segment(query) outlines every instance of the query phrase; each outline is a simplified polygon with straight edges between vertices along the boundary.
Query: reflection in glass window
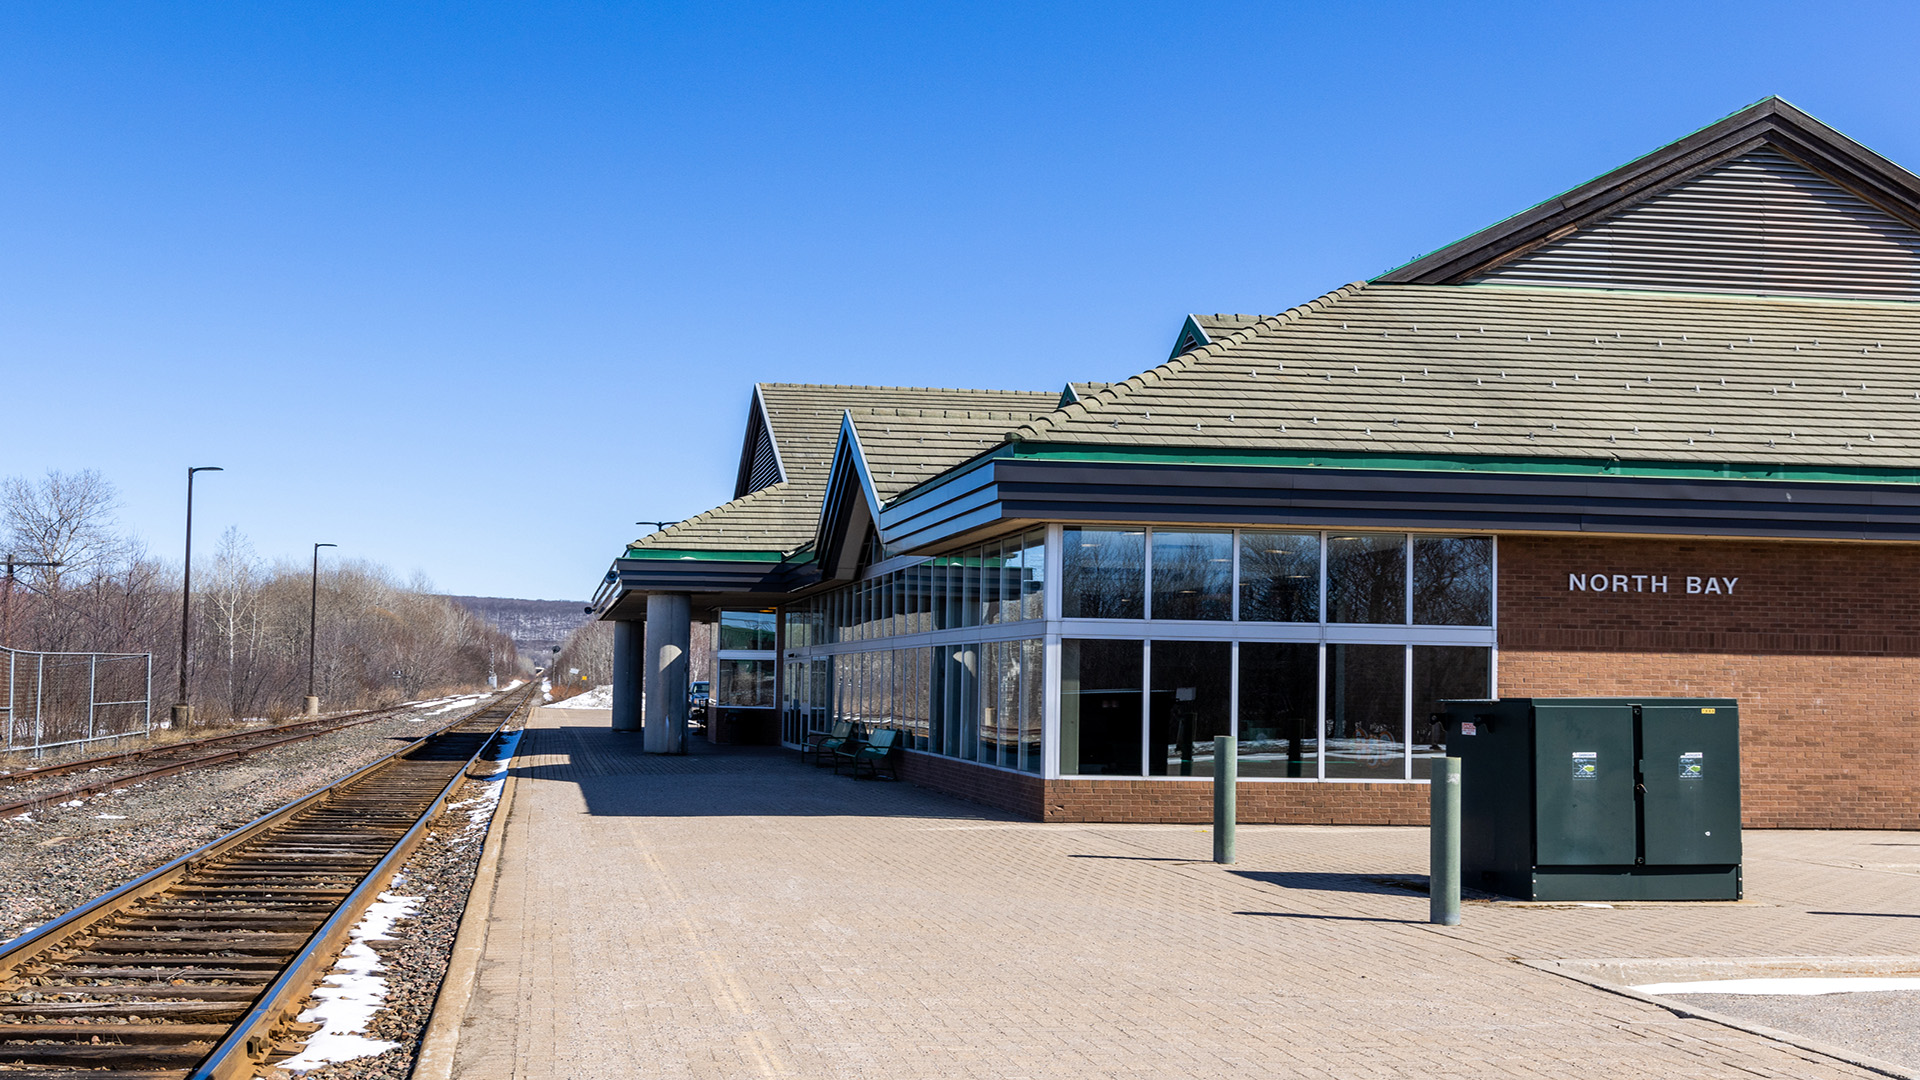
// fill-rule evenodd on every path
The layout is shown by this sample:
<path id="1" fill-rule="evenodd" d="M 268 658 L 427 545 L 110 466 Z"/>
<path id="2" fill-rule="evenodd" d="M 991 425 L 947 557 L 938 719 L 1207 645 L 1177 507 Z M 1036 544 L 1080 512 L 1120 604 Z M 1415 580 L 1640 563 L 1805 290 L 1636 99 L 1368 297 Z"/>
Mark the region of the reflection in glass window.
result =
<path id="1" fill-rule="evenodd" d="M 1022 600 L 1021 619 L 1040 619 L 1044 617 L 1045 581 L 1045 530 L 1035 530 L 1026 534 L 1023 544 L 1022 565 Z"/>
<path id="2" fill-rule="evenodd" d="M 1152 535 L 1152 618 L 1159 619 L 1227 620 L 1231 618 L 1232 582 L 1232 534 L 1228 532 L 1176 532 L 1157 530 Z"/>
<path id="3" fill-rule="evenodd" d="M 1149 774 L 1211 777 L 1213 773 L 1213 741 L 1216 735 L 1230 735 L 1231 645 L 1225 642 L 1155 641 L 1151 644 L 1151 690 L 1149 708 Z"/>
<path id="4" fill-rule="evenodd" d="M 1042 770 L 1042 734 L 1044 710 L 1044 642 L 1039 639 L 1029 639 L 1019 643 L 1021 650 L 1021 668 L 1020 681 L 1022 704 L 1022 716 L 1020 730 L 1020 770 L 1038 775 Z"/>
<path id="5" fill-rule="evenodd" d="M 1402 534 L 1360 534 L 1331 537 L 1328 542 L 1327 561 L 1327 594 L 1328 622 L 1404 624 L 1406 608 L 1406 536 Z"/>
<path id="6" fill-rule="evenodd" d="M 1002 621 L 1003 567 L 1000 544 L 996 541 L 970 551 L 970 557 L 980 565 L 980 588 L 982 615 L 979 621 L 981 625 L 990 625 Z"/>
<path id="7" fill-rule="evenodd" d="M 1491 650 L 1485 647 L 1413 646 L 1413 757 L 1418 758 L 1445 757 L 1446 738 L 1444 727 L 1438 723 L 1441 701 L 1483 699 L 1490 696 Z M 1426 778 L 1427 766 L 1416 764 L 1412 775 L 1417 779 Z"/>
<path id="8" fill-rule="evenodd" d="M 1405 647 L 1400 645 L 1327 645 L 1325 698 L 1326 712 L 1325 776 L 1330 779 L 1397 780 L 1405 778 Z"/>
<path id="9" fill-rule="evenodd" d="M 1239 713 L 1238 732 L 1239 774 L 1248 777 L 1316 778 L 1317 774 L 1318 741 L 1319 645 L 1311 643 L 1242 642 L 1239 649 Z"/>
<path id="10" fill-rule="evenodd" d="M 1414 622 L 1418 624 L 1488 626 L 1492 624 L 1492 539 L 1488 537 L 1459 537 L 1415 536 L 1413 540 L 1414 598 Z"/>
<path id="11" fill-rule="evenodd" d="M 1063 567 L 1063 616 L 1070 618 L 1143 618 L 1145 530 L 1118 530 L 1069 527 L 1064 530 Z"/>
<path id="12" fill-rule="evenodd" d="M 718 648 L 722 650 L 743 650 L 767 651 L 775 649 L 775 613 L 755 611 L 723 611 L 720 615 Z"/>
<path id="13" fill-rule="evenodd" d="M 1240 619 L 1244 621 L 1289 622 L 1318 622 L 1320 602 L 1320 543 L 1318 534 L 1244 531 L 1240 540 Z"/>
<path id="14" fill-rule="evenodd" d="M 1062 775 L 1141 775 L 1141 705 L 1143 658 L 1142 641 L 1064 639 L 1061 644 L 1061 725 L 1060 767 Z"/>
<path id="15" fill-rule="evenodd" d="M 774 707 L 775 662 L 771 660 L 754 660 L 720 659 L 715 662 L 715 678 L 711 697 L 718 705 L 734 707 Z"/>

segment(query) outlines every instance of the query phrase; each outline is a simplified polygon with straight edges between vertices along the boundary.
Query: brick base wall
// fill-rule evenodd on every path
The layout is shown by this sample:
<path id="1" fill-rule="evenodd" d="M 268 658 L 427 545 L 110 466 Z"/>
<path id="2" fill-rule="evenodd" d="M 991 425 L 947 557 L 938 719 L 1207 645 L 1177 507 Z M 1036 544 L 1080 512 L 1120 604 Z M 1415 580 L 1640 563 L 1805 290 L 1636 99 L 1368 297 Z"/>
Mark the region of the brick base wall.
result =
<path id="1" fill-rule="evenodd" d="M 1240 782 L 1236 792 L 1237 820 L 1246 824 L 1344 824 L 1423 825 L 1428 823 L 1429 788 L 1423 784 Z M 1209 781 L 1081 780 L 1052 780 L 1045 784 L 1044 821 L 1056 822 L 1211 823 L 1213 790 Z"/>
<path id="2" fill-rule="evenodd" d="M 899 772 L 901 779 L 941 793 L 1008 811 L 1035 820 L 1040 820 L 1043 782 L 1038 776 L 1007 771 L 933 754 L 908 750 L 900 753 Z"/>
<path id="3" fill-rule="evenodd" d="M 1030 819 L 1053 822 L 1172 823 L 1206 824 L 1212 821 L 1212 787 L 1203 781 L 1091 780 L 1048 780 L 921 752 L 905 751 L 900 760 L 900 778 L 941 793 L 1005 810 Z M 1249 824 L 1347 824 L 1426 825 L 1428 816 L 1428 788 L 1422 784 L 1276 783 L 1242 781 L 1237 791 L 1238 821 Z"/>
<path id="4" fill-rule="evenodd" d="M 1920 829 L 1920 658 L 1901 656 L 1757 655 L 1690 653 L 1502 650 L 1499 674 L 1501 696 L 1725 696 L 1740 701 L 1743 823 L 1750 828 L 1823 828 Z"/>

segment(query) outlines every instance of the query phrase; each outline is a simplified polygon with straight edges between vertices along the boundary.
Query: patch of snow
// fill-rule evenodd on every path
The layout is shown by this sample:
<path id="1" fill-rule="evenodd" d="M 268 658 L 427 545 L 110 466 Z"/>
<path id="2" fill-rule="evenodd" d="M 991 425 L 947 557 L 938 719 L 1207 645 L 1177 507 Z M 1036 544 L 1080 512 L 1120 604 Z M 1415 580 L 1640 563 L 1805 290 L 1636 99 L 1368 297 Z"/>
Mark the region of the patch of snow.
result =
<path id="1" fill-rule="evenodd" d="M 1641 984 L 1630 989 L 1653 995 L 1709 994 L 1802 996 L 1811 996 L 1859 992 L 1920 990 L 1920 977 L 1900 977 L 1841 976 L 1733 979 Z"/>
<path id="2" fill-rule="evenodd" d="M 57 804 L 62 807 L 69 808 L 79 807 L 85 804 L 83 799 L 76 799 L 71 801 Z"/>
<path id="3" fill-rule="evenodd" d="M 554 703 L 552 708 L 569 709 L 611 709 L 611 685 L 595 687 L 579 695 Z"/>
<path id="4" fill-rule="evenodd" d="M 465 846 L 483 835 L 498 805 L 504 786 L 503 782 L 516 752 L 522 731 L 513 731 L 508 733 L 497 751 L 492 773 L 483 778 L 476 778 L 480 790 L 475 796 L 449 806 L 449 810 L 461 810 L 467 812 L 468 820 L 463 836 L 454 846 Z"/>
<path id="5" fill-rule="evenodd" d="M 126 815 L 115 815 L 102 813 L 95 815 L 96 819 L 121 820 L 126 819 Z"/>
<path id="6" fill-rule="evenodd" d="M 397 922 L 411 916 L 423 898 L 396 895 L 390 891 L 381 894 L 350 933 L 351 940 L 330 972 L 312 994 L 320 1003 L 300 1014 L 299 1021 L 323 1025 L 308 1040 L 301 1053 L 276 1064 L 279 1069 L 303 1072 L 327 1064 L 373 1056 L 397 1047 L 398 1043 L 370 1038 L 365 1034 L 373 1017 L 386 1002 L 388 987 L 379 958 L 368 942 L 389 939 L 388 933 Z"/>

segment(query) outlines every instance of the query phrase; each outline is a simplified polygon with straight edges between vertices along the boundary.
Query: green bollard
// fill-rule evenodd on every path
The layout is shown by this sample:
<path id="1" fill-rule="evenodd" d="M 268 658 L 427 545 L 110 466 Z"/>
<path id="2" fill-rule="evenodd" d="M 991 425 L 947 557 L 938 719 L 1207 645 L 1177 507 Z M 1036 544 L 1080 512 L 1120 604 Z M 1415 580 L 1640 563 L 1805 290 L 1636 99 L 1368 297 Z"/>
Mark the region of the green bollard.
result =
<path id="1" fill-rule="evenodd" d="M 1460 861 L 1461 761 L 1458 757 L 1431 758 L 1430 883 L 1430 923 L 1454 927 L 1460 923 Z"/>
<path id="2" fill-rule="evenodd" d="M 1214 793 L 1213 862 L 1220 864 L 1233 864 L 1235 860 L 1235 847 L 1237 764 L 1236 740 L 1230 736 L 1216 736 L 1214 743 Z"/>

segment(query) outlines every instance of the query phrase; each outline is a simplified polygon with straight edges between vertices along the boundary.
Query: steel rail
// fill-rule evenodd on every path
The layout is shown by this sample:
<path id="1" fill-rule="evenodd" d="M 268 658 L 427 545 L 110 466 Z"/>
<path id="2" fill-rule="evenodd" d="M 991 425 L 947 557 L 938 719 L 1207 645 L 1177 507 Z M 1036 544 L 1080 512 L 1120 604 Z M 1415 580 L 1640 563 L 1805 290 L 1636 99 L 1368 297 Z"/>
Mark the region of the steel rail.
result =
<path id="1" fill-rule="evenodd" d="M 167 753 L 184 748 L 201 747 L 314 725 L 334 724 L 398 710 L 399 706 L 389 708 L 361 710 L 319 718 L 301 720 L 163 744 L 150 744 L 139 748 L 52 764 L 14 770 L 0 769 L 0 783 L 17 782 L 111 765 L 150 755 Z M 24 750 L 14 750 L 9 753 L 24 753 Z"/>
<path id="2" fill-rule="evenodd" d="M 35 1024 L 0 1023 L 0 1056 L 0 1076 L 130 1076 L 136 1073 L 72 1071 L 113 1067 L 113 1042 L 73 1042 L 91 1036 L 143 1039 L 123 1048 L 142 1076 L 186 1077 L 188 1047 L 219 1040 L 190 1073 L 205 1080 L 245 1077 L 274 1049 L 276 1036 L 297 1014 L 320 970 L 343 947 L 347 934 L 422 837 L 438 811 L 500 730 L 534 701 L 531 686 L 482 703 L 441 728 L 376 761 L 224 835 L 0 947 L 0 992 L 13 1000 L 0 1004 L 7 1016 L 40 1016 Z M 409 764 L 420 764 L 437 781 L 442 769 L 452 768 L 435 793 L 402 834 L 365 870 L 351 868 L 364 851 L 371 858 L 395 809 L 392 804 Z M 335 801 L 345 811 L 356 798 L 369 806 L 354 813 L 369 817 L 358 841 L 326 857 L 310 849 L 330 841 L 298 838 L 302 830 L 347 829 L 349 824 L 323 822 Z M 165 1014 L 167 999 L 194 999 L 171 1023 L 48 1024 L 44 1016 L 99 1014 L 120 1017 Z M 332 909 L 290 954 L 265 933 L 249 944 L 246 932 L 283 924 L 310 924 L 326 902 Z M 439 759 L 416 754 L 448 736 L 479 736 L 470 754 Z M 87 973 L 67 943 L 98 930 L 82 948 L 126 957 Z M 23 966 L 44 965 L 46 977 L 92 979 L 90 984 L 23 987 L 16 976 Z M 228 983 L 277 972 L 264 987 L 168 981 L 169 963 L 189 979 Z M 179 888 L 172 915 L 142 902 Z M 303 872 L 352 886 L 288 884 L 288 879 Z M 255 878 L 231 890 L 239 899 L 223 895 L 222 874 Z M 227 1021 L 238 1015 L 232 1024 L 179 1024 L 180 1016 Z M 106 998 L 108 1002 L 47 1002 L 48 996 Z M 154 1061 L 158 1045 L 180 1045 L 161 1066 Z M 115 998 L 159 998 L 116 1008 Z M 204 905 L 203 893 L 240 908 Z M 62 964 L 74 967 L 75 975 L 52 974 Z M 268 842 L 280 832 L 279 849 Z"/>
<path id="3" fill-rule="evenodd" d="M 519 709 L 516 704 L 467 759 L 411 827 L 345 899 L 227 1036 L 189 1076 L 187 1080 L 232 1080 L 243 1075 L 247 1077 L 275 1046 L 274 1029 L 294 1021 L 307 994 L 337 955 L 349 932 L 419 843 L 431 821 L 499 731 Z"/>
<path id="4" fill-rule="evenodd" d="M 0 774 L 0 784 L 19 782 L 135 758 L 168 754 L 179 748 L 205 747 L 318 724 L 328 725 L 314 730 L 244 747 L 176 761 L 137 772 L 123 774 L 77 786 L 44 792 L 0 805 L 0 818 L 106 790 L 174 775 L 192 768 L 226 763 L 269 749 L 316 738 L 389 717 L 396 709 L 361 710 L 318 721 L 307 721 L 195 740 L 38 769 L 26 773 Z"/>

